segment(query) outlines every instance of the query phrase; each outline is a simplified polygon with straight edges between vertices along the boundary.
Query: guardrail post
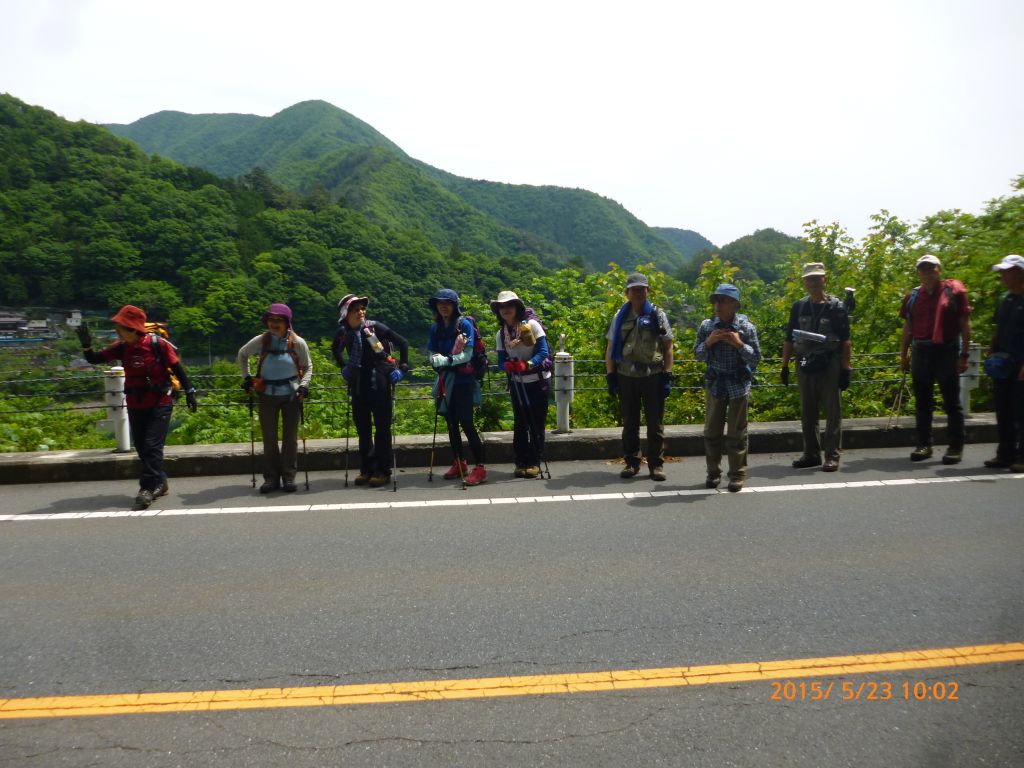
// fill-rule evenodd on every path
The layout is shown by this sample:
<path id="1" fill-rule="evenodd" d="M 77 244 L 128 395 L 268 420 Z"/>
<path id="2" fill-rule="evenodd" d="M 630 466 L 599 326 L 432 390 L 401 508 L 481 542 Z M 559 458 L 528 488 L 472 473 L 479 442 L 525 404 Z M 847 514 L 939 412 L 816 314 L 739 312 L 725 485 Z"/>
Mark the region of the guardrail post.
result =
<path id="1" fill-rule="evenodd" d="M 105 401 L 107 408 L 108 421 L 112 428 L 115 436 L 116 444 L 115 452 L 125 453 L 131 451 L 131 437 L 124 394 L 125 384 L 124 368 L 120 366 L 114 366 L 104 372 Z"/>
<path id="2" fill-rule="evenodd" d="M 981 359 L 982 345 L 975 343 L 970 343 L 968 365 L 964 373 L 960 375 L 960 400 L 964 416 L 970 415 L 970 390 L 978 386 L 980 381 Z"/>
<path id="3" fill-rule="evenodd" d="M 559 338 L 559 351 L 554 356 L 554 370 L 556 413 L 556 428 L 554 432 L 560 434 L 566 434 L 570 432 L 570 405 L 574 396 L 574 360 L 571 354 L 565 350 L 566 336 L 562 333 Z"/>

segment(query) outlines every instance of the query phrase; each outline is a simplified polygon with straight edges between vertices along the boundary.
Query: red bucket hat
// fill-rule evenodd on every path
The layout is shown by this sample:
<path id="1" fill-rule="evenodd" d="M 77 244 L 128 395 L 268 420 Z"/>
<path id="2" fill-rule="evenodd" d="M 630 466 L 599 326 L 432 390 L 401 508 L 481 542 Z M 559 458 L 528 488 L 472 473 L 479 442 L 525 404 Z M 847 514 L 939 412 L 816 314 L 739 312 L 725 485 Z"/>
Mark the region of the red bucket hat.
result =
<path id="1" fill-rule="evenodd" d="M 111 319 L 113 322 L 141 333 L 146 333 L 146 313 L 141 309 L 132 305 L 124 305 Z"/>

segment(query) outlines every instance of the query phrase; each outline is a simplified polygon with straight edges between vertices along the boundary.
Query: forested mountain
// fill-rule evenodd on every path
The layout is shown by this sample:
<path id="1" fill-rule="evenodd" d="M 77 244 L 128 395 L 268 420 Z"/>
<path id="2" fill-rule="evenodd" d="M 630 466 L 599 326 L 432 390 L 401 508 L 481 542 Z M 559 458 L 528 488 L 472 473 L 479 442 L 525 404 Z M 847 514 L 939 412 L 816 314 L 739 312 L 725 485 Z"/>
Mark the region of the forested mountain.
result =
<path id="1" fill-rule="evenodd" d="M 668 270 L 677 268 L 687 260 L 671 243 L 615 202 L 584 190 L 505 184 L 461 178 L 411 158 L 376 130 L 348 113 L 320 100 L 299 103 L 269 118 L 218 114 L 190 115 L 162 112 L 127 125 L 107 125 L 113 132 L 137 142 L 144 150 L 234 178 L 261 167 L 274 181 L 299 194 L 310 194 L 321 186 L 328 195 L 365 214 L 369 220 L 388 228 L 420 228 L 435 246 L 445 251 L 453 245 L 500 256 L 534 252 L 550 265 L 576 258 L 591 268 L 603 271 L 611 260 L 630 267 L 651 261 Z"/>
<path id="2" fill-rule="evenodd" d="M 653 227 L 654 231 L 667 241 L 681 253 L 687 261 L 692 260 L 693 256 L 702 251 L 713 252 L 717 250 L 717 246 L 702 235 L 691 230 L 663 227 Z"/>
<path id="3" fill-rule="evenodd" d="M 746 280 L 759 279 L 771 283 L 783 276 L 792 255 L 804 252 L 807 246 L 804 241 L 769 228 L 760 230 L 719 248 L 712 247 L 703 249 L 694 254 L 690 262 L 675 272 L 676 277 L 686 282 L 692 282 L 700 273 L 702 264 L 713 255 L 718 255 L 722 261 L 727 261 L 737 268 L 737 278 Z"/>
<path id="4" fill-rule="evenodd" d="M 351 291 L 372 296 L 371 310 L 416 341 L 422 340 L 430 320 L 425 299 L 440 286 L 448 286 L 472 296 L 487 297 L 545 271 L 533 256 L 496 259 L 485 253 L 436 248 L 420 229 L 383 228 L 358 212 L 330 202 L 315 194 L 301 197 L 278 187 L 260 170 L 230 180 L 141 151 L 137 145 L 90 123 L 70 123 L 45 110 L 0 94 L 0 304 L 77 307 L 105 312 L 127 302 L 139 304 L 158 319 L 170 319 L 176 338 L 186 343 L 227 353 L 260 330 L 259 316 L 269 303 L 282 300 L 293 306 L 299 331 L 313 340 L 334 335 L 337 298 Z"/>

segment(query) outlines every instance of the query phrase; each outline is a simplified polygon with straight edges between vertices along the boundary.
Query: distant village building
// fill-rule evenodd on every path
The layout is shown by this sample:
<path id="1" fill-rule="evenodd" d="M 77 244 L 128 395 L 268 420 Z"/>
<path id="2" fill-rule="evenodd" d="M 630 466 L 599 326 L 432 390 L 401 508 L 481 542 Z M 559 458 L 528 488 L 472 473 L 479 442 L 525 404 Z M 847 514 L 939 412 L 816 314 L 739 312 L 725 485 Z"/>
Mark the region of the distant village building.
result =
<path id="1" fill-rule="evenodd" d="M 24 313 L 10 312 L 0 312 L 0 334 L 7 336 L 19 336 L 24 335 L 27 331 L 28 322 L 27 317 Z"/>

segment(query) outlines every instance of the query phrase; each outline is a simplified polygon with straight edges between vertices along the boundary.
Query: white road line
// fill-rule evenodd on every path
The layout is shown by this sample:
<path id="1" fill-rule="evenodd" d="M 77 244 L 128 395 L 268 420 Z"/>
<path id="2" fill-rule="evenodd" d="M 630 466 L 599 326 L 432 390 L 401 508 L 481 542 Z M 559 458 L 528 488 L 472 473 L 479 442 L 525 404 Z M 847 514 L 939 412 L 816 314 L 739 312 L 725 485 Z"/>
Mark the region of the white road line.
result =
<path id="1" fill-rule="evenodd" d="M 460 507 L 508 504 L 528 504 L 558 502 L 581 502 L 693 496 L 733 496 L 722 489 L 684 489 L 671 491 L 618 492 L 612 493 L 484 498 L 471 498 L 338 503 L 330 504 L 250 506 L 203 508 L 150 509 L 142 511 L 83 511 L 37 514 L 12 514 L 0 515 L 0 522 L 57 521 L 109 518 L 146 517 L 164 517 L 190 515 L 314 512 L 446 507 Z M 912 485 L 960 482 L 993 482 L 1007 480 L 1024 480 L 1024 473 L 1012 474 L 974 475 L 839 482 L 745 487 L 740 493 L 763 493 L 835 490 L 871 487 L 899 487 Z"/>

